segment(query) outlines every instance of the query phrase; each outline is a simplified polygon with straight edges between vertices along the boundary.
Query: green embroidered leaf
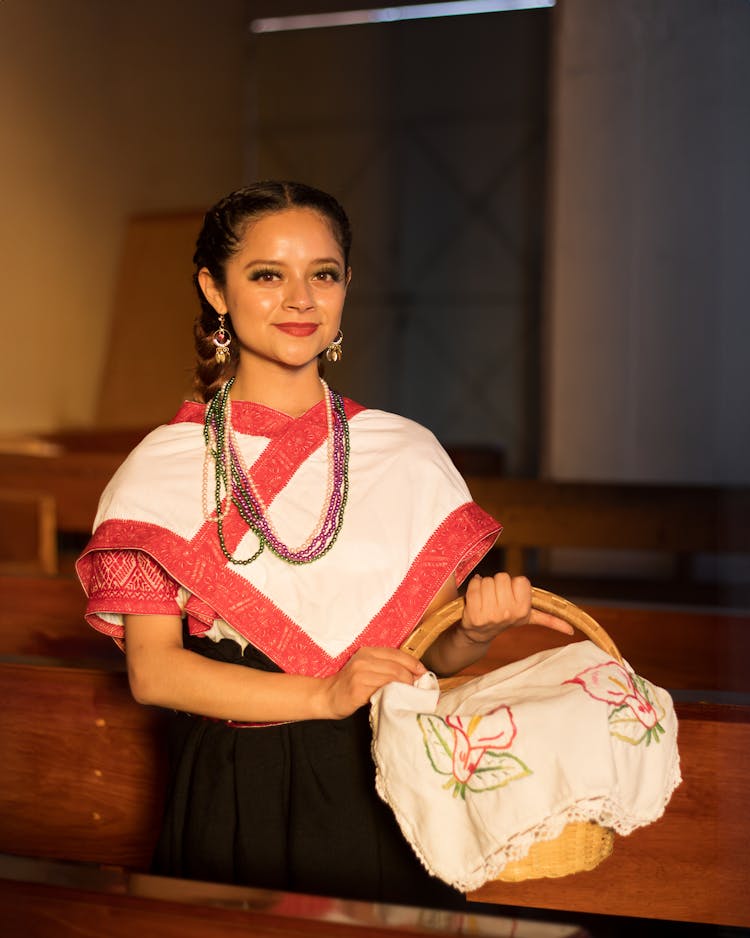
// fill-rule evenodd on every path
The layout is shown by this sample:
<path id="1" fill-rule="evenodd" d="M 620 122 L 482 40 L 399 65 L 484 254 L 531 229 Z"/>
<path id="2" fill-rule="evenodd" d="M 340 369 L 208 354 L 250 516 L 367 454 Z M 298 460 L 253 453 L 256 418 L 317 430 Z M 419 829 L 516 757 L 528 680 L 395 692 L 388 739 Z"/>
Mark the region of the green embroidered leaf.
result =
<path id="1" fill-rule="evenodd" d="M 417 721 L 421 729 L 428 758 L 434 770 L 438 773 L 444 775 L 453 775 L 452 732 L 441 717 L 430 714 L 417 714 Z"/>
<path id="2" fill-rule="evenodd" d="M 659 742 L 659 734 L 665 731 L 658 721 L 653 727 L 646 727 L 635 715 L 630 707 L 625 705 L 613 709 L 609 716 L 610 732 L 613 737 L 632 745 L 638 745 L 644 742 L 649 746 L 652 741 Z M 657 703 L 649 701 L 654 707 L 659 720 L 663 719 L 665 712 L 664 708 Z"/>
<path id="3" fill-rule="evenodd" d="M 468 782 L 466 787 L 473 792 L 482 792 L 496 789 L 505 786 L 511 782 L 533 774 L 531 769 L 519 758 L 507 752 L 487 750 L 484 754 L 479 766 Z"/>

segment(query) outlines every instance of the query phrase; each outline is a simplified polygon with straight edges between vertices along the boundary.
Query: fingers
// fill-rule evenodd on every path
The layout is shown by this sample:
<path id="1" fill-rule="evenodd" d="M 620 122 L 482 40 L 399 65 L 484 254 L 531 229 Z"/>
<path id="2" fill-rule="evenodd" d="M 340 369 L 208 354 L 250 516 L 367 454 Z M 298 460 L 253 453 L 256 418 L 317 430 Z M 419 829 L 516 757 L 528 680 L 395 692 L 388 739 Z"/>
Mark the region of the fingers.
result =
<path id="1" fill-rule="evenodd" d="M 466 593 L 466 604 L 462 626 L 472 641 L 488 641 L 507 628 L 528 624 L 540 625 L 568 635 L 574 634 L 573 627 L 561 619 L 551 614 L 532 609 L 532 589 L 530 581 L 525 576 L 511 577 L 506 573 L 500 573 L 490 577 L 476 576 L 469 582 Z"/>
<path id="2" fill-rule="evenodd" d="M 528 624 L 540 625 L 568 635 L 574 634 L 574 627 L 563 620 L 551 614 L 532 609 Z"/>
<path id="3" fill-rule="evenodd" d="M 393 681 L 409 684 L 413 684 L 416 678 L 426 673 L 426 669 L 421 662 L 399 649 L 381 648 L 360 648 L 338 673 L 325 680 L 325 686 L 331 715 L 337 719 L 348 715 L 361 706 L 367 703 L 373 693 L 385 685 Z"/>
<path id="4" fill-rule="evenodd" d="M 507 627 L 528 621 L 531 610 L 531 585 L 528 579 L 522 576 L 512 578 L 506 573 L 499 573 L 491 577 L 474 576 L 468 585 L 466 595 L 466 606 L 463 625 L 476 627 L 491 626 Z"/>
<path id="5" fill-rule="evenodd" d="M 383 677 L 382 683 L 393 680 L 410 683 L 427 671 L 421 661 L 401 650 L 383 647 L 366 647 L 358 650 L 350 660 L 349 665 L 363 674 L 370 673 L 376 678 Z"/>

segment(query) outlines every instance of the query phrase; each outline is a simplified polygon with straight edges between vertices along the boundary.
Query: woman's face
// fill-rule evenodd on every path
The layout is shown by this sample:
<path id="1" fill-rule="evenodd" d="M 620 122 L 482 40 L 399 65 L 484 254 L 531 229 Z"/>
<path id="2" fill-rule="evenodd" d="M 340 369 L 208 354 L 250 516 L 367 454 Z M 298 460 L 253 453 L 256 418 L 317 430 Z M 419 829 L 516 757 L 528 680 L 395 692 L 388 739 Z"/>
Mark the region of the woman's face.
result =
<path id="1" fill-rule="evenodd" d="M 291 208 L 264 216 L 249 225 L 238 251 L 227 263 L 225 288 L 219 289 L 206 269 L 199 273 L 200 286 L 217 312 L 230 314 L 240 354 L 240 367 L 272 363 L 294 369 L 310 366 L 335 337 L 339 328 L 349 276 L 340 247 L 327 221 L 313 210 Z"/>

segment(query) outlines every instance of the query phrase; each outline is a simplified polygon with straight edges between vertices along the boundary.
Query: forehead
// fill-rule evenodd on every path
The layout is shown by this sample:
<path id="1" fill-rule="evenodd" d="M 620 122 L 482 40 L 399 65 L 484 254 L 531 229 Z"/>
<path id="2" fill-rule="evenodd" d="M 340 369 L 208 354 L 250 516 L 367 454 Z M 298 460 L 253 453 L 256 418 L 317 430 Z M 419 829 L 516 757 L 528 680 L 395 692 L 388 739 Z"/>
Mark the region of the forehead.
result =
<path id="1" fill-rule="evenodd" d="M 266 214 L 248 223 L 242 236 L 238 253 L 246 258 L 248 254 L 257 254 L 268 259 L 272 256 L 290 254 L 314 258 L 325 257 L 337 257 L 343 261 L 343 253 L 328 219 L 312 209 L 300 208 L 291 208 Z"/>

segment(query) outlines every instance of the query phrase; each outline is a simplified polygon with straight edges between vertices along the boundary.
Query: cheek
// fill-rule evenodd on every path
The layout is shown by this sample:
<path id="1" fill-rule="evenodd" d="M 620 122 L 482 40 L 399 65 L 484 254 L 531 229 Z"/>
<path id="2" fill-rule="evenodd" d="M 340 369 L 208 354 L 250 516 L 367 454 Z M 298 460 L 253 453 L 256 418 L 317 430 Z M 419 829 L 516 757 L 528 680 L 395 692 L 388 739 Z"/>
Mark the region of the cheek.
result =
<path id="1" fill-rule="evenodd" d="M 235 318 L 241 317 L 248 319 L 256 318 L 262 319 L 271 313 L 278 306 L 279 298 L 274 290 L 245 293 L 240 292 L 229 298 L 232 304 L 230 308 Z"/>

